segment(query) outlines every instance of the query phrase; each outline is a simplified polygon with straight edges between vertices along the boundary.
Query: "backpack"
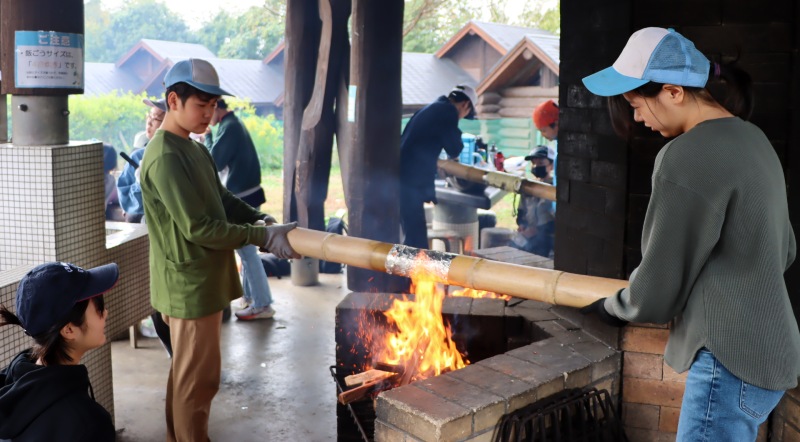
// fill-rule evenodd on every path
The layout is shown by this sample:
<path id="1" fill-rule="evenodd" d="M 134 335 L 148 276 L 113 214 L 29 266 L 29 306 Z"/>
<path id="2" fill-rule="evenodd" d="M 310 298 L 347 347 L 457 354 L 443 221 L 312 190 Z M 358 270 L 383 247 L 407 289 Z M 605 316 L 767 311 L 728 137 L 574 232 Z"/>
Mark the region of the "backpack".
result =
<path id="1" fill-rule="evenodd" d="M 339 217 L 330 217 L 326 226 L 326 232 L 340 234 L 345 234 L 347 231 L 347 226 L 343 219 Z M 319 273 L 327 273 L 334 274 L 341 273 L 343 269 L 343 265 L 339 263 L 320 260 L 319 265 Z"/>
<path id="2" fill-rule="evenodd" d="M 259 254 L 262 261 L 263 266 L 267 276 L 275 276 L 279 279 L 283 276 L 290 275 L 290 262 L 286 259 L 277 258 L 274 254 L 270 253 Z"/>

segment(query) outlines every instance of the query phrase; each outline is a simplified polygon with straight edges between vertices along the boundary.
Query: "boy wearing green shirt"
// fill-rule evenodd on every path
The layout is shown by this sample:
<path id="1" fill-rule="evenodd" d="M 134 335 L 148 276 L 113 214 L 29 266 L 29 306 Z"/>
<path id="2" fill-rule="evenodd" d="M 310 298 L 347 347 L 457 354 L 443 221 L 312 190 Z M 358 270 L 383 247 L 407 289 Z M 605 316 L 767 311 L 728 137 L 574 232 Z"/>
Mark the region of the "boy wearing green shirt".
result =
<path id="1" fill-rule="evenodd" d="M 274 219 L 236 198 L 220 183 L 213 160 L 204 146 L 190 139 L 189 133 L 202 133 L 206 130 L 220 95 L 231 95 L 220 88 L 217 72 L 206 60 L 188 59 L 176 63 L 165 75 L 167 111 L 163 124 L 150 141 L 142 161 L 140 177 L 144 207 L 148 217 L 151 303 L 170 327 L 173 352 L 166 397 L 167 441 L 193 441 L 208 440 L 208 424 L 211 402 L 219 388 L 221 367 L 220 336 L 222 310 L 233 300 L 243 295 L 232 251 L 248 244 L 257 245 L 280 257 L 299 257 L 289 244 L 286 235 L 297 224 L 278 225 Z"/>

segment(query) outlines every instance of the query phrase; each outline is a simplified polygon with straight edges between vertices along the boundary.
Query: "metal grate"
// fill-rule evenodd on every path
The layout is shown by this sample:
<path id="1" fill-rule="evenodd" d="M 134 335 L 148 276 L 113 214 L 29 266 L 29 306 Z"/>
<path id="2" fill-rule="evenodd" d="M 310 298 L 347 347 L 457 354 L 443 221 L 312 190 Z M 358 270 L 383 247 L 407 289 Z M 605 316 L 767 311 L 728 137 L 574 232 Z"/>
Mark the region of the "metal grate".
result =
<path id="1" fill-rule="evenodd" d="M 358 435 L 360 434 L 362 442 L 373 442 L 375 412 L 373 402 L 371 401 L 362 401 L 344 405 L 337 403 L 338 424 L 340 427 L 337 432 L 339 442 L 347 442 L 359 440 Z M 336 366 L 330 366 L 330 371 L 336 385 L 338 395 L 344 391 L 343 386 L 344 377 L 350 373 L 339 375 Z M 348 421 L 342 418 L 340 411 L 346 408 L 352 420 Z M 343 427 L 351 427 L 354 423 L 356 428 L 340 428 Z"/>
<path id="2" fill-rule="evenodd" d="M 594 388 L 566 390 L 536 402 L 502 417 L 494 434 L 493 442 L 579 442 L 589 441 L 608 442 L 627 441 L 610 396 L 606 390 L 599 391 Z"/>

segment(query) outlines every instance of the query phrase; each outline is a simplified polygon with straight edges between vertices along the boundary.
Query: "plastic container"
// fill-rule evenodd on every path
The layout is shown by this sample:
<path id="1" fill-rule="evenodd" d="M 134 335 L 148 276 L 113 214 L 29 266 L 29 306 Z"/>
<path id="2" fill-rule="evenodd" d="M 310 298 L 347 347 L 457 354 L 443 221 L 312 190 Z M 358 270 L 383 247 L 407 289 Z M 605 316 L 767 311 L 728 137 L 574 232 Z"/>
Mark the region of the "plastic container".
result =
<path id="1" fill-rule="evenodd" d="M 291 281 L 294 286 L 308 286 L 317 285 L 319 282 L 319 260 L 315 258 L 303 257 L 303 258 L 291 260 Z"/>
<path id="2" fill-rule="evenodd" d="M 463 148 L 459 156 L 459 161 L 463 164 L 472 166 L 474 164 L 475 158 L 474 158 L 476 142 L 476 136 L 468 133 L 463 133 L 462 138 Z"/>

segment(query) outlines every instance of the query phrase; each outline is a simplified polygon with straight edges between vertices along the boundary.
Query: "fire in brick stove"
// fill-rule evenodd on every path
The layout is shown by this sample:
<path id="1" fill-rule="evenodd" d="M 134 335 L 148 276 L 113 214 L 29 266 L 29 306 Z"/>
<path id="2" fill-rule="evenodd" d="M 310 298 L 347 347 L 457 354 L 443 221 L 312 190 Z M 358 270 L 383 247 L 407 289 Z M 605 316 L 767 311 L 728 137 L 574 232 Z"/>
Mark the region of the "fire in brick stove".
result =
<path id="1" fill-rule="evenodd" d="M 373 311 L 364 308 L 359 316 L 356 337 L 363 345 L 360 350 L 365 352 L 362 365 L 354 368 L 355 374 L 345 377 L 346 386 L 358 386 L 340 394 L 339 401 L 344 404 L 368 396 L 375 396 L 381 391 L 462 368 L 469 364 L 463 342 L 459 348 L 454 339 L 452 328 L 443 315 L 442 308 L 448 287 L 435 281 L 423 272 L 413 275 L 410 295 L 404 295 L 392 300 L 389 308 L 384 311 Z M 481 290 L 463 289 L 451 291 L 450 296 L 469 298 L 487 298 L 507 300 L 511 297 Z M 427 259 L 423 254 L 417 260 Z"/>

